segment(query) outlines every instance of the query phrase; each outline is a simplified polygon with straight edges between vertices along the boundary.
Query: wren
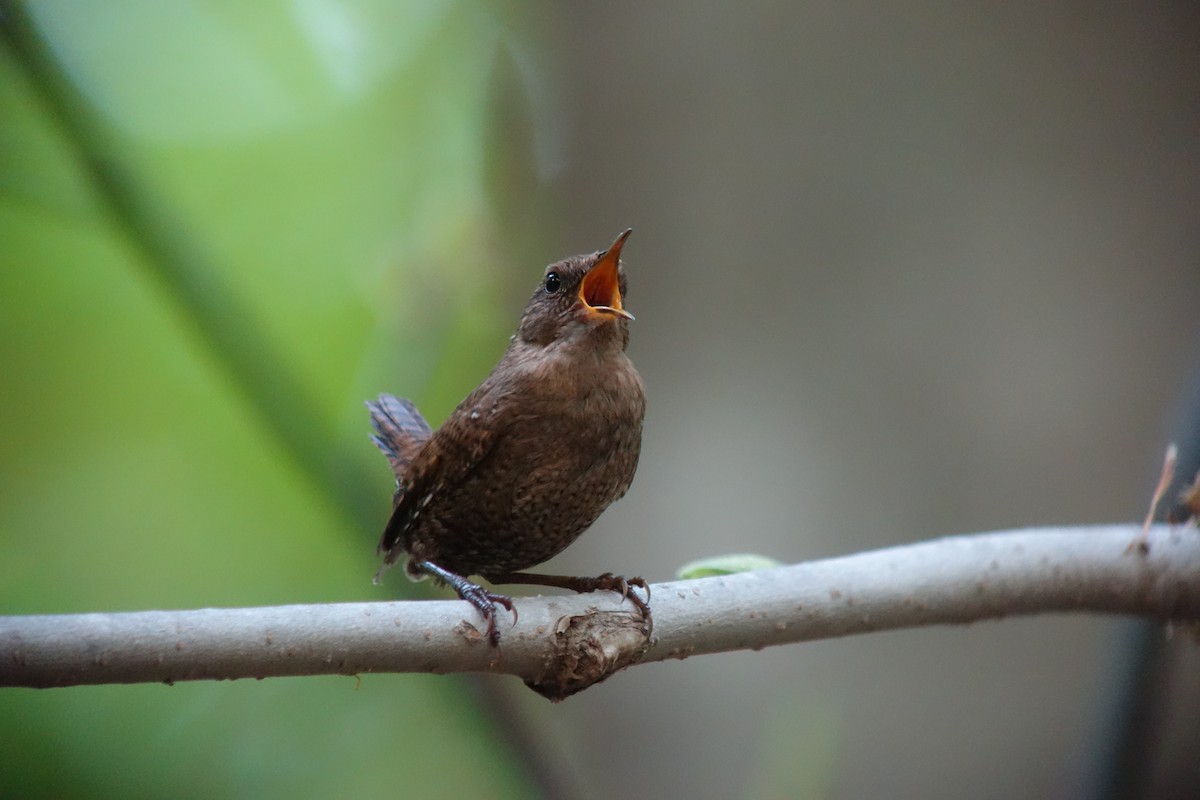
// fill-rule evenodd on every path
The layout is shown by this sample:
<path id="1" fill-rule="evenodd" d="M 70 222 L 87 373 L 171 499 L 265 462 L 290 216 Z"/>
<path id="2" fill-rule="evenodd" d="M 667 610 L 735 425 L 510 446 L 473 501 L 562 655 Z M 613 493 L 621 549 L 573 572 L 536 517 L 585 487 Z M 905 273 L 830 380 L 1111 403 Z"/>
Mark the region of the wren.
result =
<path id="1" fill-rule="evenodd" d="M 629 587 L 649 588 L 641 578 L 624 578 L 608 573 L 592 578 L 521 573 L 561 552 L 628 490 L 638 463 L 645 406 L 644 384 L 626 353 L 631 315 L 623 306 L 627 283 L 619 254 L 631 230 L 626 230 L 604 251 L 568 258 L 547 266 L 504 355 L 487 377 L 434 432 L 411 401 L 385 394 L 368 404 L 375 433 L 372 439 L 388 458 L 397 480 L 392 512 L 377 549 L 385 557 L 376 579 L 403 555 L 407 555 L 406 572 L 415 581 L 431 576 L 454 589 L 482 615 L 489 644 L 498 646 L 497 605 L 516 613 L 511 599 L 472 582 L 470 576 L 480 576 L 492 584 L 519 583 L 565 588 L 580 592 L 616 590 L 649 618 L 649 605 Z"/>

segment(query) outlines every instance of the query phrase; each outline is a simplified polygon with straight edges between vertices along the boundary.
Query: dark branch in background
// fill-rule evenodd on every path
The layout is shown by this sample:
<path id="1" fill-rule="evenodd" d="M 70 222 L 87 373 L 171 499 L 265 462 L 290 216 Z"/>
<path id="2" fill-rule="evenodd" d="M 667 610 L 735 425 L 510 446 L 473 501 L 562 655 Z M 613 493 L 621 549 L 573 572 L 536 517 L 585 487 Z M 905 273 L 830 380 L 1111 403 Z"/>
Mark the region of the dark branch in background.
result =
<path id="1" fill-rule="evenodd" d="M 484 642 L 474 610 L 460 601 L 370 603 L 48 616 L 0 617 L 0 686 L 50 687 L 86 684 L 152 682 L 327 674 L 357 675 L 374 672 L 474 672 L 516 675 L 549 699 L 562 699 L 632 664 L 910 627 L 950 624 L 1050 612 L 1089 612 L 1146 616 L 1178 624 L 1200 623 L 1200 532 L 1191 526 L 1156 526 L 1149 531 L 1147 553 L 1128 548 L 1140 529 L 1131 525 L 1066 529 L 1042 529 L 954 537 L 757 572 L 653 585 L 653 632 L 634 611 L 611 596 L 584 595 L 519 599 L 519 623 L 504 630 L 499 653 Z"/>
<path id="2" fill-rule="evenodd" d="M 1083 784 L 1075 794 L 1100 800 L 1119 800 L 1149 797 L 1150 767 L 1162 745 L 1173 671 L 1172 656 L 1174 652 L 1154 625 L 1136 620 L 1125 632 L 1120 646 L 1123 657 L 1098 690 L 1105 711 L 1093 745 L 1088 747 L 1089 757 Z M 1172 425 L 1174 441 L 1179 443 L 1178 452 L 1173 454 L 1174 444 L 1169 449 L 1162 476 L 1168 485 L 1156 487 L 1148 519 L 1180 520 L 1200 517 L 1200 497 L 1185 488 L 1200 478 L 1200 370 L 1193 373 L 1190 387 L 1183 392 L 1179 418 Z"/>

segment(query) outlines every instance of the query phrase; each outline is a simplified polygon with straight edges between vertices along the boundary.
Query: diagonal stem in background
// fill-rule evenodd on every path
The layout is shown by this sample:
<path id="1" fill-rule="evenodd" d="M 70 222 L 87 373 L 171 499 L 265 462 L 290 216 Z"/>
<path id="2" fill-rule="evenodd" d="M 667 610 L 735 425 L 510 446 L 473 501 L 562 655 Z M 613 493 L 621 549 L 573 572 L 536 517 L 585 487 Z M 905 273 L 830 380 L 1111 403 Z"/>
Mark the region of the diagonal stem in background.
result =
<path id="1" fill-rule="evenodd" d="M 378 524 L 378 519 L 364 516 L 381 505 L 361 495 L 377 482 L 368 479 L 361 462 L 337 463 L 334 439 L 310 393 L 291 370 L 246 304 L 220 277 L 220 272 L 205 254 L 204 246 L 189 236 L 166 202 L 152 191 L 127 164 L 117 143 L 64 73 L 42 39 L 22 3 L 0 1 L 0 39 L 6 43 L 63 136 L 111 222 L 137 254 L 136 260 L 163 289 L 185 318 L 192 322 L 219 369 L 225 369 L 264 427 L 348 521 L 360 527 Z"/>
<path id="2" fill-rule="evenodd" d="M 353 530 L 369 529 L 382 524 L 383 501 L 368 494 L 378 483 L 367 475 L 363 462 L 340 454 L 330 427 L 318 412 L 317 404 L 239 297 L 224 283 L 200 244 L 187 235 L 180 221 L 120 157 L 118 147 L 63 72 L 36 29 L 22 1 L 0 0 L 0 38 L 20 65 L 68 144 L 110 219 L 140 256 L 139 260 L 196 329 L 218 366 L 226 371 L 262 425 Z M 537 737 L 529 722 L 510 711 L 506 701 L 487 688 L 478 695 L 478 708 L 501 728 L 509 731 L 503 742 L 526 767 L 525 774 L 541 784 L 544 794 L 562 794 L 566 783 L 550 759 L 533 745 Z M 420 587 L 405 587 L 404 594 L 420 594 Z"/>

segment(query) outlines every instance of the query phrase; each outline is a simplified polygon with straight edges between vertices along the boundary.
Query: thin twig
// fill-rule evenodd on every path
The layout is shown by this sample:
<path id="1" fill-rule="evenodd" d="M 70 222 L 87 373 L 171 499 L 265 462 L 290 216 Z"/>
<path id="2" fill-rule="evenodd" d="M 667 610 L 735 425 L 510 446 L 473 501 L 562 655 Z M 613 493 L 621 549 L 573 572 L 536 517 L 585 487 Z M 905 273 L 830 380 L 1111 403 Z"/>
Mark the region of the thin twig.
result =
<path id="1" fill-rule="evenodd" d="M 1163 465 L 1158 482 L 1154 490 L 1149 508 L 1139 536 L 1127 547 L 1131 550 L 1136 549 L 1145 553 L 1148 546 L 1146 539 L 1162 498 L 1173 481 L 1178 457 L 1178 449 L 1175 443 L 1170 443 L 1165 453 Z"/>
<path id="2" fill-rule="evenodd" d="M 653 585 L 653 633 L 632 607 L 607 594 L 519 599 L 519 623 L 504 630 L 500 651 L 486 645 L 473 609 L 459 601 L 389 602 L 98 614 L 0 617 L 0 686 L 50 687 L 76 685 L 383 672 L 468 672 L 513 674 L 552 699 L 560 699 L 635 663 L 784 644 L 884 630 L 1052 612 L 1090 612 L 1148 616 L 1183 623 L 1200 622 L 1200 533 L 1193 527 L 1152 526 L 1147 553 L 1125 551 L 1139 532 L 1137 525 L 1004 532 L 953 537 L 763 571 Z"/>

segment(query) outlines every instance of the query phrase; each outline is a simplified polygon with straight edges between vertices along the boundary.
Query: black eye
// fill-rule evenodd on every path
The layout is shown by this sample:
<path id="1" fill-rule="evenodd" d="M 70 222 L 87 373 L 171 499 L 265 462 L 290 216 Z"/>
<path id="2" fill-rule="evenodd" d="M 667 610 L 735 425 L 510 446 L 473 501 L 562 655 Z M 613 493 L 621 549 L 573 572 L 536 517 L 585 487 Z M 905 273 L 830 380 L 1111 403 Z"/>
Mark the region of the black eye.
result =
<path id="1" fill-rule="evenodd" d="M 553 294 L 558 292 L 561 287 L 561 280 L 556 272 L 551 272 L 546 276 L 544 284 L 545 290 L 548 293 Z"/>

